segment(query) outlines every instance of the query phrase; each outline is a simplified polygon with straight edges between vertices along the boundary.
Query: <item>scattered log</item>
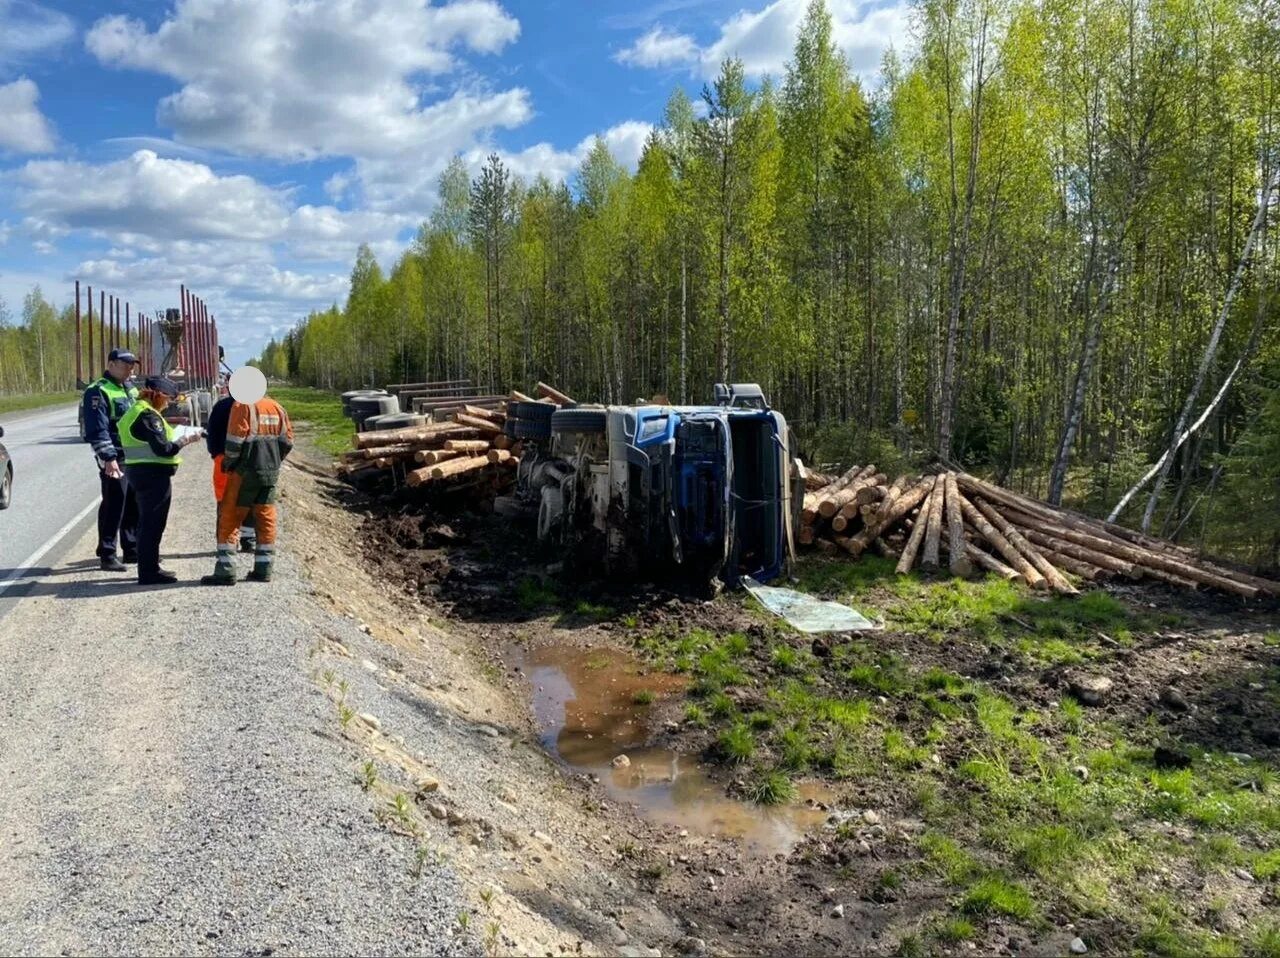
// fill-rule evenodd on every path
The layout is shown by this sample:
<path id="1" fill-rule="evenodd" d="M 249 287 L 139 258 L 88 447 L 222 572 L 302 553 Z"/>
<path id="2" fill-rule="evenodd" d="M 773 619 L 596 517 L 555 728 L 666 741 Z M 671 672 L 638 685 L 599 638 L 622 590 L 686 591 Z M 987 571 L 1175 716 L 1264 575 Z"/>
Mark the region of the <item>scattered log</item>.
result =
<path id="1" fill-rule="evenodd" d="M 1056 591 L 1066 594 L 1078 594 L 1078 592 L 1052 564 L 1039 553 L 1004 516 L 989 503 L 982 499 L 975 498 L 972 503 L 1009 541 L 1018 550 L 1030 561 Z"/>
<path id="2" fill-rule="evenodd" d="M 823 518 L 830 519 L 841 509 L 846 502 L 851 501 L 856 492 L 858 482 L 874 475 L 875 471 L 874 465 L 867 465 L 853 474 L 852 478 L 838 489 L 823 494 L 818 503 L 818 514 Z M 837 484 L 845 478 L 843 475 Z M 848 471 L 845 476 L 849 475 Z"/>
<path id="3" fill-rule="evenodd" d="M 814 545 L 826 556 L 832 556 L 838 553 L 838 547 L 835 542 L 824 538 L 819 538 L 814 541 Z"/>
<path id="4" fill-rule="evenodd" d="M 577 403 L 565 394 L 543 382 L 537 382 L 535 391 L 539 397 L 550 399 L 560 406 L 573 406 Z"/>
<path id="5" fill-rule="evenodd" d="M 1118 574 L 1134 580 L 1142 578 L 1142 570 L 1130 562 L 1086 548 L 1076 543 L 1056 538 L 1037 529 L 1022 527 L 1023 534 L 1031 541 L 1048 550 L 1091 565 L 1106 572 Z"/>
<path id="6" fill-rule="evenodd" d="M 912 528 L 910 536 L 903 550 L 896 568 L 897 574 L 907 574 L 911 569 L 924 538 L 925 531 L 928 524 L 923 515 L 927 509 L 927 505 L 921 507 L 921 516 Z M 927 495 L 931 498 L 937 481 L 936 477 L 929 477 Z"/>
<path id="7" fill-rule="evenodd" d="M 880 533 L 902 519 L 913 509 L 931 492 L 933 477 L 924 477 L 896 498 L 891 506 L 882 507 L 875 523 L 869 525 L 848 540 L 845 550 L 855 557 L 871 545 Z"/>
<path id="8" fill-rule="evenodd" d="M 519 391 L 513 389 L 509 394 L 508 398 L 510 401 L 529 402 L 535 401 L 534 399 Z"/>
<path id="9" fill-rule="evenodd" d="M 353 441 L 354 447 L 358 449 L 404 443 L 423 443 L 454 438 L 470 438 L 479 434 L 472 428 L 452 423 L 442 423 L 391 430 L 381 430 L 355 434 Z"/>
<path id="10" fill-rule="evenodd" d="M 436 480 L 473 472 L 488 467 L 490 463 L 486 457 L 481 456 L 461 457 L 431 466 L 430 471 L 430 478 Z"/>
<path id="11" fill-rule="evenodd" d="M 945 482 L 945 504 L 948 535 L 949 568 L 952 574 L 964 578 L 972 576 L 974 572 L 973 561 L 968 557 L 963 533 L 964 527 L 963 515 L 959 501 L 960 496 L 955 472 L 947 472 Z"/>
<path id="12" fill-rule="evenodd" d="M 420 450 L 415 455 L 415 461 L 419 463 L 434 464 L 461 456 L 463 453 L 451 450 Z"/>
<path id="13" fill-rule="evenodd" d="M 480 452 L 486 452 L 490 447 L 490 443 L 486 440 L 447 440 L 444 444 L 444 449 L 449 451 L 473 453 Z"/>
<path id="14" fill-rule="evenodd" d="M 501 412 L 497 410 L 475 405 L 469 403 L 462 406 L 462 411 L 466 415 L 499 423 L 505 420 L 505 413 Z"/>
<path id="15" fill-rule="evenodd" d="M 456 423 L 476 429 L 483 433 L 493 435 L 502 434 L 502 427 L 490 420 L 463 413 L 456 413 L 453 418 Z"/>
<path id="16" fill-rule="evenodd" d="M 936 476 L 933 489 L 922 511 L 921 525 L 925 527 L 923 548 L 920 559 L 921 568 L 936 569 L 939 564 L 940 539 L 943 517 L 946 482 L 945 475 Z"/>
<path id="17" fill-rule="evenodd" d="M 1010 581 L 1022 578 L 1020 573 L 1014 569 L 992 556 L 972 543 L 967 542 L 965 548 L 966 555 L 976 565 L 1005 579 Z"/>
<path id="18" fill-rule="evenodd" d="M 1036 589 L 1044 589 L 1048 587 L 1048 583 L 1044 576 L 996 529 L 961 493 L 959 500 L 963 515 L 991 545 L 995 546 L 1003 558 L 1020 573 L 1029 586 Z"/>
<path id="19" fill-rule="evenodd" d="M 507 450 L 501 450 L 493 449 L 488 451 L 486 459 L 489 463 L 496 464 L 503 463 L 513 458 L 512 453 Z"/>

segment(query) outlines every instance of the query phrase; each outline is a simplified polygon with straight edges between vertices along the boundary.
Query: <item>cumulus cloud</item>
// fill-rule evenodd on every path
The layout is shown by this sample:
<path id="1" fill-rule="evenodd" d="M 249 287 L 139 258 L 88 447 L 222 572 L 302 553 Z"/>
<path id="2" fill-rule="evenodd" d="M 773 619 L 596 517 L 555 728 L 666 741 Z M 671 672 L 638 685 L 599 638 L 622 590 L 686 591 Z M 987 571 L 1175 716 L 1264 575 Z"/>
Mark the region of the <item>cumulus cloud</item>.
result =
<path id="1" fill-rule="evenodd" d="M 457 50 L 494 54 L 516 39 L 520 24 L 492 0 L 457 0 L 436 7 L 426 0 L 380 0 L 364 3 L 319 3 L 312 0 L 184 0 L 153 32 L 141 21 L 116 14 L 99 20 L 85 37 L 88 50 L 104 64 L 163 73 L 181 82 L 181 89 L 160 101 L 157 118 L 184 142 L 224 150 L 290 160 L 327 156 L 383 157 L 471 138 L 489 129 L 519 125 L 532 116 L 526 90 L 459 90 L 436 102 L 425 103 L 420 79 L 458 70 Z"/>
<path id="2" fill-rule="evenodd" d="M 53 127 L 38 107 L 39 91 L 35 82 L 24 77 L 5 85 L 0 85 L 0 151 L 19 153 L 44 153 L 53 150 L 55 143 Z"/>
<path id="3" fill-rule="evenodd" d="M 688 35 L 666 31 L 661 25 L 657 25 L 636 40 L 633 45 L 618 52 L 613 59 L 623 64 L 649 68 L 656 68 L 685 65 L 697 62 L 702 54 L 695 41 Z"/>
<path id="4" fill-rule="evenodd" d="M 59 47 L 71 38 L 75 30 L 72 20 L 66 15 L 29 0 L 0 0 L 0 69 L 29 60 Z"/>
<path id="5" fill-rule="evenodd" d="M 505 164 L 513 173 L 528 182 L 540 175 L 544 175 L 553 182 L 570 180 L 594 145 L 597 134 L 583 138 L 572 150 L 560 150 L 545 141 L 516 152 L 497 151 Z M 629 119 L 610 128 L 597 135 L 603 140 L 615 159 L 632 171 L 636 169 L 646 140 L 653 129 L 653 124 Z M 491 150 L 478 148 L 466 153 L 464 160 L 473 176 L 477 174 Z"/>
<path id="6" fill-rule="evenodd" d="M 28 221 L 66 230 L 90 230 L 121 245 L 159 251 L 165 244 L 188 244 L 194 241 L 229 241 L 236 256 L 244 255 L 243 243 L 283 243 L 295 257 L 317 260 L 347 260 L 361 241 L 388 240 L 413 222 L 409 216 L 367 211 L 343 211 L 331 206 L 295 205 L 289 190 L 271 187 L 247 175 L 219 175 L 207 165 L 186 160 L 160 157 L 150 150 L 139 150 L 126 159 L 97 165 L 73 161 L 54 160 L 32 161 L 3 176 L 17 186 L 17 206 L 28 214 Z"/>
<path id="7" fill-rule="evenodd" d="M 687 35 L 668 32 L 661 24 L 655 26 L 614 58 L 630 66 L 661 67 L 687 65 L 706 78 L 714 77 L 726 57 L 741 57 L 748 75 L 781 77 L 794 49 L 795 39 L 809 0 L 775 0 L 759 10 L 741 10 L 719 25 L 718 37 L 701 47 Z M 905 1 L 878 7 L 863 0 L 829 0 L 828 9 L 832 18 L 834 44 L 846 55 L 853 71 L 868 78 L 878 71 L 883 53 L 891 46 L 901 51 L 909 42 L 909 10 Z"/>

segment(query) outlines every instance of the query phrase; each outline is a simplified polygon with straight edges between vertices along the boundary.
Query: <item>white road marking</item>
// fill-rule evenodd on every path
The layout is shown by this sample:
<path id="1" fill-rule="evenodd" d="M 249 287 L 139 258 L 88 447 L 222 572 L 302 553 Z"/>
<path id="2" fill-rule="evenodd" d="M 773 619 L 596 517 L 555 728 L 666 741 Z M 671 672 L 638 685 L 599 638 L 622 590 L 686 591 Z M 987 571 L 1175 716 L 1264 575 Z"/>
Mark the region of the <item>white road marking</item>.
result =
<path id="1" fill-rule="evenodd" d="M 37 550 L 20 563 L 7 578 L 0 582 L 0 593 L 11 587 L 29 569 L 41 560 L 49 551 L 93 510 L 99 505 L 100 497 L 93 500 L 75 517 L 69 521 L 51 537 Z"/>

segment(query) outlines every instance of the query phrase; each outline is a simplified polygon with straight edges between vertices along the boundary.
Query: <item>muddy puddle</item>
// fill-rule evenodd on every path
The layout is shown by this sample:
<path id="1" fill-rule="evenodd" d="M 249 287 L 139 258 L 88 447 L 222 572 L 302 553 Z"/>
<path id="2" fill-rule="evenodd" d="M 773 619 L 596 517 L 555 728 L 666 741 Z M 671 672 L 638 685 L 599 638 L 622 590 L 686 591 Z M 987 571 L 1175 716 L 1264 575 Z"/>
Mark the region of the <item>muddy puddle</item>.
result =
<path id="1" fill-rule="evenodd" d="M 649 716 L 662 699 L 682 693 L 686 680 L 678 676 L 646 671 L 639 661 L 619 650 L 555 645 L 518 650 L 511 662 L 521 668 L 532 685 L 532 706 L 543 747 L 575 770 L 599 776 L 613 800 L 632 804 L 648 819 L 705 835 L 740 839 L 748 849 L 766 854 L 788 851 L 807 831 L 819 826 L 828 815 L 817 803 L 829 803 L 832 793 L 817 785 L 801 785 L 797 803 L 772 809 L 729 798 L 694 757 L 647 744 L 653 737 Z M 612 763 L 622 754 L 628 761 L 619 768 Z"/>

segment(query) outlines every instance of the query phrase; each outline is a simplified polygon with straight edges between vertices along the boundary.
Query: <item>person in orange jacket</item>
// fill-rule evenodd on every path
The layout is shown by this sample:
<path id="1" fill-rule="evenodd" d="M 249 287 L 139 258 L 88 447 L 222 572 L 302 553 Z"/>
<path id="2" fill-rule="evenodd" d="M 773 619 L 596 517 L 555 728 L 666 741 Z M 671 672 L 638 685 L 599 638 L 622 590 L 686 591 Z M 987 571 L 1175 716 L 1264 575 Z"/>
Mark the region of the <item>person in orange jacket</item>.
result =
<path id="1" fill-rule="evenodd" d="M 217 557 L 214 573 L 201 579 L 205 585 L 236 585 L 235 557 L 241 526 L 251 513 L 257 533 L 254 568 L 246 579 L 265 583 L 271 580 L 277 528 L 276 498 L 281 464 L 293 448 L 293 431 L 287 412 L 277 403 L 266 395 L 253 404 L 232 401 L 220 470 L 227 477 L 225 490 L 219 500 L 217 538 Z"/>
<path id="2" fill-rule="evenodd" d="M 222 470 L 227 432 L 233 400 L 223 385 L 222 391 L 223 395 L 212 407 L 206 423 L 206 447 L 213 461 L 212 481 L 216 508 L 221 501 L 228 485 L 228 474 Z M 239 552 L 253 553 L 256 545 L 256 533 L 250 516 L 240 530 Z M 215 530 L 217 521 L 215 517 Z"/>

